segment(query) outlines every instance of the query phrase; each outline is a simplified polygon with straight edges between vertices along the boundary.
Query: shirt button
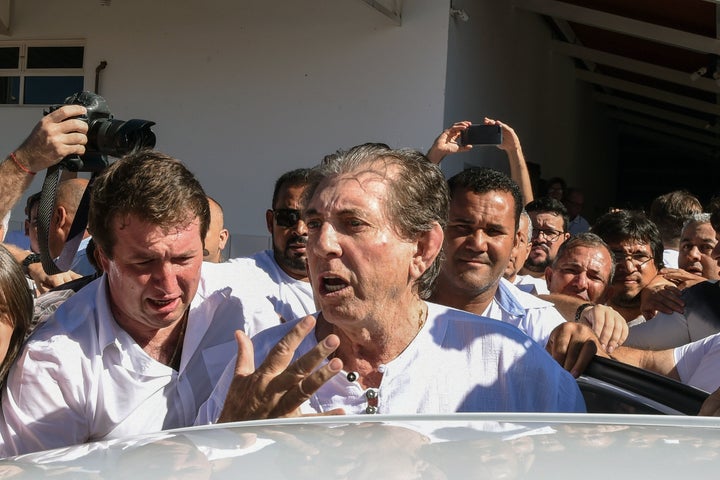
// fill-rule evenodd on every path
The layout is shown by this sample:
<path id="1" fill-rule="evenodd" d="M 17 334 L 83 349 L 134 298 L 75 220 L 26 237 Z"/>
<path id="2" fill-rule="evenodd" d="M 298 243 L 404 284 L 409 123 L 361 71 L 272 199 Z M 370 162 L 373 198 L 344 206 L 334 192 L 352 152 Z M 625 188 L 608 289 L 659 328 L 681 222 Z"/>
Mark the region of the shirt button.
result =
<path id="1" fill-rule="evenodd" d="M 346 377 L 349 382 L 355 382 L 359 377 L 359 373 L 357 372 L 349 372 Z"/>
<path id="2" fill-rule="evenodd" d="M 376 414 L 378 409 L 374 406 L 368 406 L 366 409 L 366 413 L 369 414 Z"/>
<path id="3" fill-rule="evenodd" d="M 374 389 L 368 389 L 366 392 L 366 398 L 372 400 L 372 399 L 376 399 L 378 396 L 378 391 Z"/>
<path id="4" fill-rule="evenodd" d="M 381 373 L 385 373 L 386 369 L 386 365 L 382 364 L 378 366 L 378 372 Z"/>

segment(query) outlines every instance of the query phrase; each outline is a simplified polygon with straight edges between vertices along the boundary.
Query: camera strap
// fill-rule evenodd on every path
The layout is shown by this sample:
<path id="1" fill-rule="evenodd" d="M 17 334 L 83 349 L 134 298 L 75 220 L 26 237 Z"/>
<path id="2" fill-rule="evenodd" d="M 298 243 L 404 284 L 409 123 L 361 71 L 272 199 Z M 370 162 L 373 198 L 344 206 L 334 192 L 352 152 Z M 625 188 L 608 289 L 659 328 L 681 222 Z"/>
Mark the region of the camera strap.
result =
<path id="1" fill-rule="evenodd" d="M 49 246 L 49 231 L 57 197 L 57 190 L 63 171 L 63 165 L 61 163 L 48 168 L 43 185 L 38 208 L 38 237 L 41 259 L 43 268 L 48 275 L 53 275 L 67 271 L 71 266 L 83 237 L 87 226 L 91 188 L 97 173 L 93 174 L 84 192 L 76 213 L 63 249 L 56 264 L 50 253 Z"/>

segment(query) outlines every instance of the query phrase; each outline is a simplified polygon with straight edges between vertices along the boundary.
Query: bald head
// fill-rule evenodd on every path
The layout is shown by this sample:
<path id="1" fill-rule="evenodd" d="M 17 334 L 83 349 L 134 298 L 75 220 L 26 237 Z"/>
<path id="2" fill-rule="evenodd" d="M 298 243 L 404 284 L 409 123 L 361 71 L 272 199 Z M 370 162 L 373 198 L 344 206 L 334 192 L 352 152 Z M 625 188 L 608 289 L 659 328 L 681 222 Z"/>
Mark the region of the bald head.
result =
<path id="1" fill-rule="evenodd" d="M 68 213 L 74 218 L 83 195 L 89 181 L 83 178 L 75 178 L 62 181 L 58 186 L 56 201 L 56 206 L 63 206 Z"/>
<path id="2" fill-rule="evenodd" d="M 220 204 L 212 198 L 208 196 L 208 201 L 210 209 L 210 224 L 204 242 L 204 261 L 218 263 L 222 261 L 222 250 L 224 249 L 230 233 L 224 227 L 224 215 L 223 210 Z"/>
<path id="3" fill-rule="evenodd" d="M 62 181 L 58 186 L 56 193 L 56 200 L 51 219 L 48 235 L 50 253 L 53 257 L 57 257 L 62 251 L 70 231 L 71 227 L 85 190 L 89 181 L 83 178 L 75 178 Z"/>

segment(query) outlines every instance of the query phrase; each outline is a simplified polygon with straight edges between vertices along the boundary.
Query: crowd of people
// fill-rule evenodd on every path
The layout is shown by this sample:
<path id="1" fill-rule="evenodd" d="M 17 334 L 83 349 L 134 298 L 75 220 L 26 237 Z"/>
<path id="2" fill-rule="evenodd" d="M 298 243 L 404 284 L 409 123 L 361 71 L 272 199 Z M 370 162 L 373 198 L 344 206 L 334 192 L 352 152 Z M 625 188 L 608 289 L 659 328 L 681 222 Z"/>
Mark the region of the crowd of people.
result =
<path id="1" fill-rule="evenodd" d="M 637 211 L 613 210 L 590 223 L 582 215 L 583 193 L 554 178 L 544 194 L 535 196 L 518 136 L 510 126 L 491 118 L 483 123 L 501 126 L 510 175 L 487 168 L 469 168 L 446 180 L 438 165 L 449 155 L 472 148 L 457 141 L 470 122 L 457 122 L 440 134 L 427 154 L 371 142 L 330 154 L 313 167 L 291 170 L 278 178 L 265 217 L 272 248 L 247 257 L 226 259 L 221 255 L 228 240 L 222 209 L 181 161 L 154 150 L 138 151 L 112 163 L 92 181 L 87 230 L 68 271 L 48 276 L 37 252 L 37 196 L 30 196 L 26 206 L 29 250 L 8 244 L 0 249 L 0 366 L 1 394 L 0 457 L 98 440 L 192 425 L 308 414 L 499 412 L 583 412 L 586 408 L 575 378 L 595 355 L 613 357 L 715 393 L 720 385 L 715 358 L 720 350 L 720 323 L 713 296 L 718 278 L 720 211 L 704 208 L 689 192 L 673 192 L 655 200 L 649 216 Z M 81 106 L 68 104 L 43 117 L 24 143 L 0 164 L 0 216 L 5 216 L 28 188 L 33 176 L 71 154 L 83 155 L 87 130 Z M 50 256 L 62 256 L 86 181 L 69 177 L 61 182 L 48 233 Z M 700 413 L 716 415 L 720 403 L 718 392 L 711 395 Z"/>

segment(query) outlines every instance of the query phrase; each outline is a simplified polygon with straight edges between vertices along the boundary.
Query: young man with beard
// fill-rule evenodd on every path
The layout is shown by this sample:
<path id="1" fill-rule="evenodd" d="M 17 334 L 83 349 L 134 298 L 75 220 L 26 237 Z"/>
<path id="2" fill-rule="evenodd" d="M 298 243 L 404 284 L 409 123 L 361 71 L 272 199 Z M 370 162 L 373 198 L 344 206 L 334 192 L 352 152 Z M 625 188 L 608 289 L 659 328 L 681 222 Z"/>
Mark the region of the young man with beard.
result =
<path id="1" fill-rule="evenodd" d="M 612 292 L 607 304 L 620 313 L 630 325 L 644 321 L 641 309 L 641 292 L 655 277 L 662 266 L 663 245 L 657 227 L 644 213 L 637 211 L 620 210 L 605 214 L 598 219 L 591 230 L 608 244 L 613 254 L 615 263 L 615 273 L 612 284 Z"/>
<path id="2" fill-rule="evenodd" d="M 274 318 L 261 314 L 246 314 L 246 318 L 257 318 L 257 324 L 248 325 L 244 332 L 250 336 L 270 326 L 310 314 L 316 311 L 312 290 L 308 280 L 306 253 L 307 227 L 302 218 L 302 196 L 307 185 L 310 169 L 303 168 L 290 171 L 284 174 L 276 181 L 272 199 L 272 209 L 266 210 L 266 224 L 272 240 L 272 249 L 261 251 L 249 257 L 242 257 L 229 260 L 235 272 L 245 282 L 249 293 L 265 299 L 278 315 Z"/>
<path id="3" fill-rule="evenodd" d="M 664 277 L 664 283 L 673 282 L 666 286 L 661 286 L 663 304 L 653 303 L 663 310 L 653 313 L 652 320 L 631 327 L 627 345 L 639 348 L 656 349 L 672 348 L 704 338 L 720 331 L 720 307 L 717 301 L 720 285 L 717 281 L 718 277 L 717 248 L 717 234 L 714 226 L 719 226 L 717 216 L 713 217 L 708 213 L 693 214 L 685 224 L 682 231 L 678 261 L 679 265 L 683 270 L 664 269 L 655 281 Z M 711 220 L 716 222 L 713 227 Z"/>
<path id="4" fill-rule="evenodd" d="M 552 264 L 562 243 L 569 238 L 568 227 L 569 221 L 567 211 L 561 202 L 549 197 L 542 197 L 527 204 L 525 208 L 530 216 L 532 224 L 531 250 L 519 274 L 528 275 L 539 278 L 543 278 L 547 267 Z"/>

